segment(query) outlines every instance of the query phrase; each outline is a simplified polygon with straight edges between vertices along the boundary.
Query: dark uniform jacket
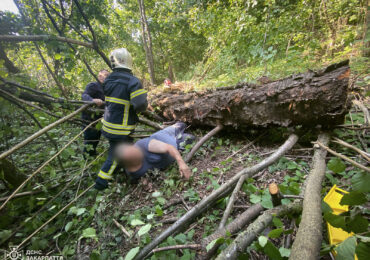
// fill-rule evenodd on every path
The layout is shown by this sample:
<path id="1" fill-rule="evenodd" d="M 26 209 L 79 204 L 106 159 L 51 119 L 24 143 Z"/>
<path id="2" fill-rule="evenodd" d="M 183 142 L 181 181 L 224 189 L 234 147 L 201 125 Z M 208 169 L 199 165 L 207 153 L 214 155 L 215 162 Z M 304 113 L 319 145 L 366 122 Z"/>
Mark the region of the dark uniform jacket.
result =
<path id="1" fill-rule="evenodd" d="M 103 128 L 102 126 L 103 135 L 109 139 L 125 139 L 135 128 L 138 121 L 137 113 L 145 111 L 147 107 L 147 91 L 143 89 L 139 79 L 132 74 L 130 70 L 124 69 L 114 69 L 113 73 L 108 76 L 104 82 L 103 87 L 105 98 L 105 108 L 104 119 L 102 120 Z"/>
<path id="2" fill-rule="evenodd" d="M 87 85 L 84 92 L 82 94 L 82 100 L 85 101 L 91 101 L 94 99 L 100 99 L 104 101 L 106 99 L 105 98 L 102 85 L 98 82 L 92 82 Z M 87 121 L 92 122 L 98 119 L 102 116 L 103 113 L 94 112 L 90 112 L 86 110 L 82 112 L 82 119 Z"/>

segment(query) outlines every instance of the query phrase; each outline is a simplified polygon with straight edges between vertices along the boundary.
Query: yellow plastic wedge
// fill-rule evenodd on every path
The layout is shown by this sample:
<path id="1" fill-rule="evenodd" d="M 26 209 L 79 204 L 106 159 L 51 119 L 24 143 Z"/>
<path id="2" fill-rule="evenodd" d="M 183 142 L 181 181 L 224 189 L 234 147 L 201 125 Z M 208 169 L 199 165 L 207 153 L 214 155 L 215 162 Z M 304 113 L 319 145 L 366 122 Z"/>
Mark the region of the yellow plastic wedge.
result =
<path id="1" fill-rule="evenodd" d="M 340 202 L 344 194 L 347 194 L 348 192 L 339 188 L 335 185 L 330 189 L 330 190 L 326 196 L 324 198 L 324 202 L 325 202 L 330 206 L 333 211 L 333 214 L 338 215 L 344 212 L 347 212 L 349 209 L 348 205 L 341 205 Z M 329 241 L 331 245 L 335 245 L 342 242 L 348 238 L 349 237 L 353 236 L 353 233 L 349 233 L 340 228 L 336 228 L 327 223 L 328 233 L 329 237 Z M 334 251 L 334 255 L 336 255 L 336 252 Z M 355 256 L 355 259 L 357 260 L 357 256 Z"/>

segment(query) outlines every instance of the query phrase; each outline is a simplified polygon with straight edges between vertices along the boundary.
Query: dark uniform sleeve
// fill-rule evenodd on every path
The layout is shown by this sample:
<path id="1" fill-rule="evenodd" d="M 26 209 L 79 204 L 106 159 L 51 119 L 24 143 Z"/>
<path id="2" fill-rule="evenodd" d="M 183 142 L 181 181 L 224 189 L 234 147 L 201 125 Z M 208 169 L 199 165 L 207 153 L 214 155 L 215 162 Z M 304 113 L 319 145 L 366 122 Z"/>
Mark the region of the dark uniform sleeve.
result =
<path id="1" fill-rule="evenodd" d="M 134 79 L 130 81 L 129 92 L 130 90 L 130 102 L 133 106 L 135 110 L 137 113 L 142 112 L 144 112 L 147 108 L 148 104 L 147 99 L 147 92 L 146 90 L 142 88 L 142 84 L 140 82 L 137 78 L 134 78 Z"/>
<path id="2" fill-rule="evenodd" d="M 95 87 L 96 87 L 94 83 L 89 83 L 86 87 L 84 92 L 82 94 L 82 100 L 85 101 L 91 101 L 93 100 L 92 96 L 93 96 L 95 91 Z"/>

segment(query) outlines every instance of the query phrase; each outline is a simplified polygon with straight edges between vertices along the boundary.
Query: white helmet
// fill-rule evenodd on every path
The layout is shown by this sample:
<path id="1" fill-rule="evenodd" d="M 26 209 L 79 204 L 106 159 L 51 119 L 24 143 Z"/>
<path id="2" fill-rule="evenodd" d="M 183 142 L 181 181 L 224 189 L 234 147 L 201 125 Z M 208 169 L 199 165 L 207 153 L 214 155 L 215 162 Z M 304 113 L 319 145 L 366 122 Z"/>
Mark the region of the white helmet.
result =
<path id="1" fill-rule="evenodd" d="M 110 55 L 110 59 L 111 63 L 113 69 L 118 68 L 124 68 L 132 70 L 132 66 L 133 62 L 131 54 L 130 54 L 126 48 L 122 48 L 114 50 L 113 50 Z"/>

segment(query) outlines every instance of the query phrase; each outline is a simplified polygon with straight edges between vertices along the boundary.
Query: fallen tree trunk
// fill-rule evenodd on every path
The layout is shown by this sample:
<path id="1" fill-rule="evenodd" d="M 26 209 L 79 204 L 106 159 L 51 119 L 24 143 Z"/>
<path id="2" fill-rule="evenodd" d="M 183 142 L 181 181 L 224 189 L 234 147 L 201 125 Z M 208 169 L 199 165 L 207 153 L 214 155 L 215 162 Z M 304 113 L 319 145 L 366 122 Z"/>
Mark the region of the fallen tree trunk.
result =
<path id="1" fill-rule="evenodd" d="M 261 85 L 242 83 L 232 87 L 220 88 L 203 92 L 192 92 L 188 93 L 174 92 L 154 94 L 150 95 L 150 102 L 155 111 L 160 111 L 161 115 L 169 120 L 180 120 L 196 126 L 215 126 L 219 125 L 230 126 L 237 128 L 245 128 L 249 126 L 285 126 L 300 125 L 312 127 L 319 125 L 328 126 L 342 124 L 349 105 L 346 103 L 349 72 L 348 60 L 316 72 L 310 71 L 272 82 Z"/>
<path id="2" fill-rule="evenodd" d="M 308 177 L 306 188 L 304 194 L 303 208 L 302 217 L 296 237 L 294 241 L 289 259 L 294 260 L 311 260 L 318 259 L 322 240 L 322 231 L 321 194 L 322 182 L 325 176 L 326 165 L 325 158 L 327 153 L 326 149 L 321 148 L 316 148 L 313 159 L 312 169 Z M 330 137 L 326 134 L 320 134 L 318 138 L 318 142 L 322 143 L 327 147 Z"/>
<path id="3" fill-rule="evenodd" d="M 239 180 L 241 176 L 245 175 L 250 177 L 263 169 L 267 167 L 276 161 L 297 142 L 298 136 L 292 133 L 282 146 L 281 146 L 271 155 L 257 164 L 249 168 L 244 169 L 238 173 L 229 180 L 214 191 L 208 196 L 204 198 L 184 215 L 179 219 L 176 222 L 155 238 L 139 252 L 135 259 L 143 259 L 157 246 L 163 241 L 170 236 L 175 234 L 189 223 L 193 219 L 204 211 L 208 207 L 217 200 L 221 198 L 230 192 Z"/>

